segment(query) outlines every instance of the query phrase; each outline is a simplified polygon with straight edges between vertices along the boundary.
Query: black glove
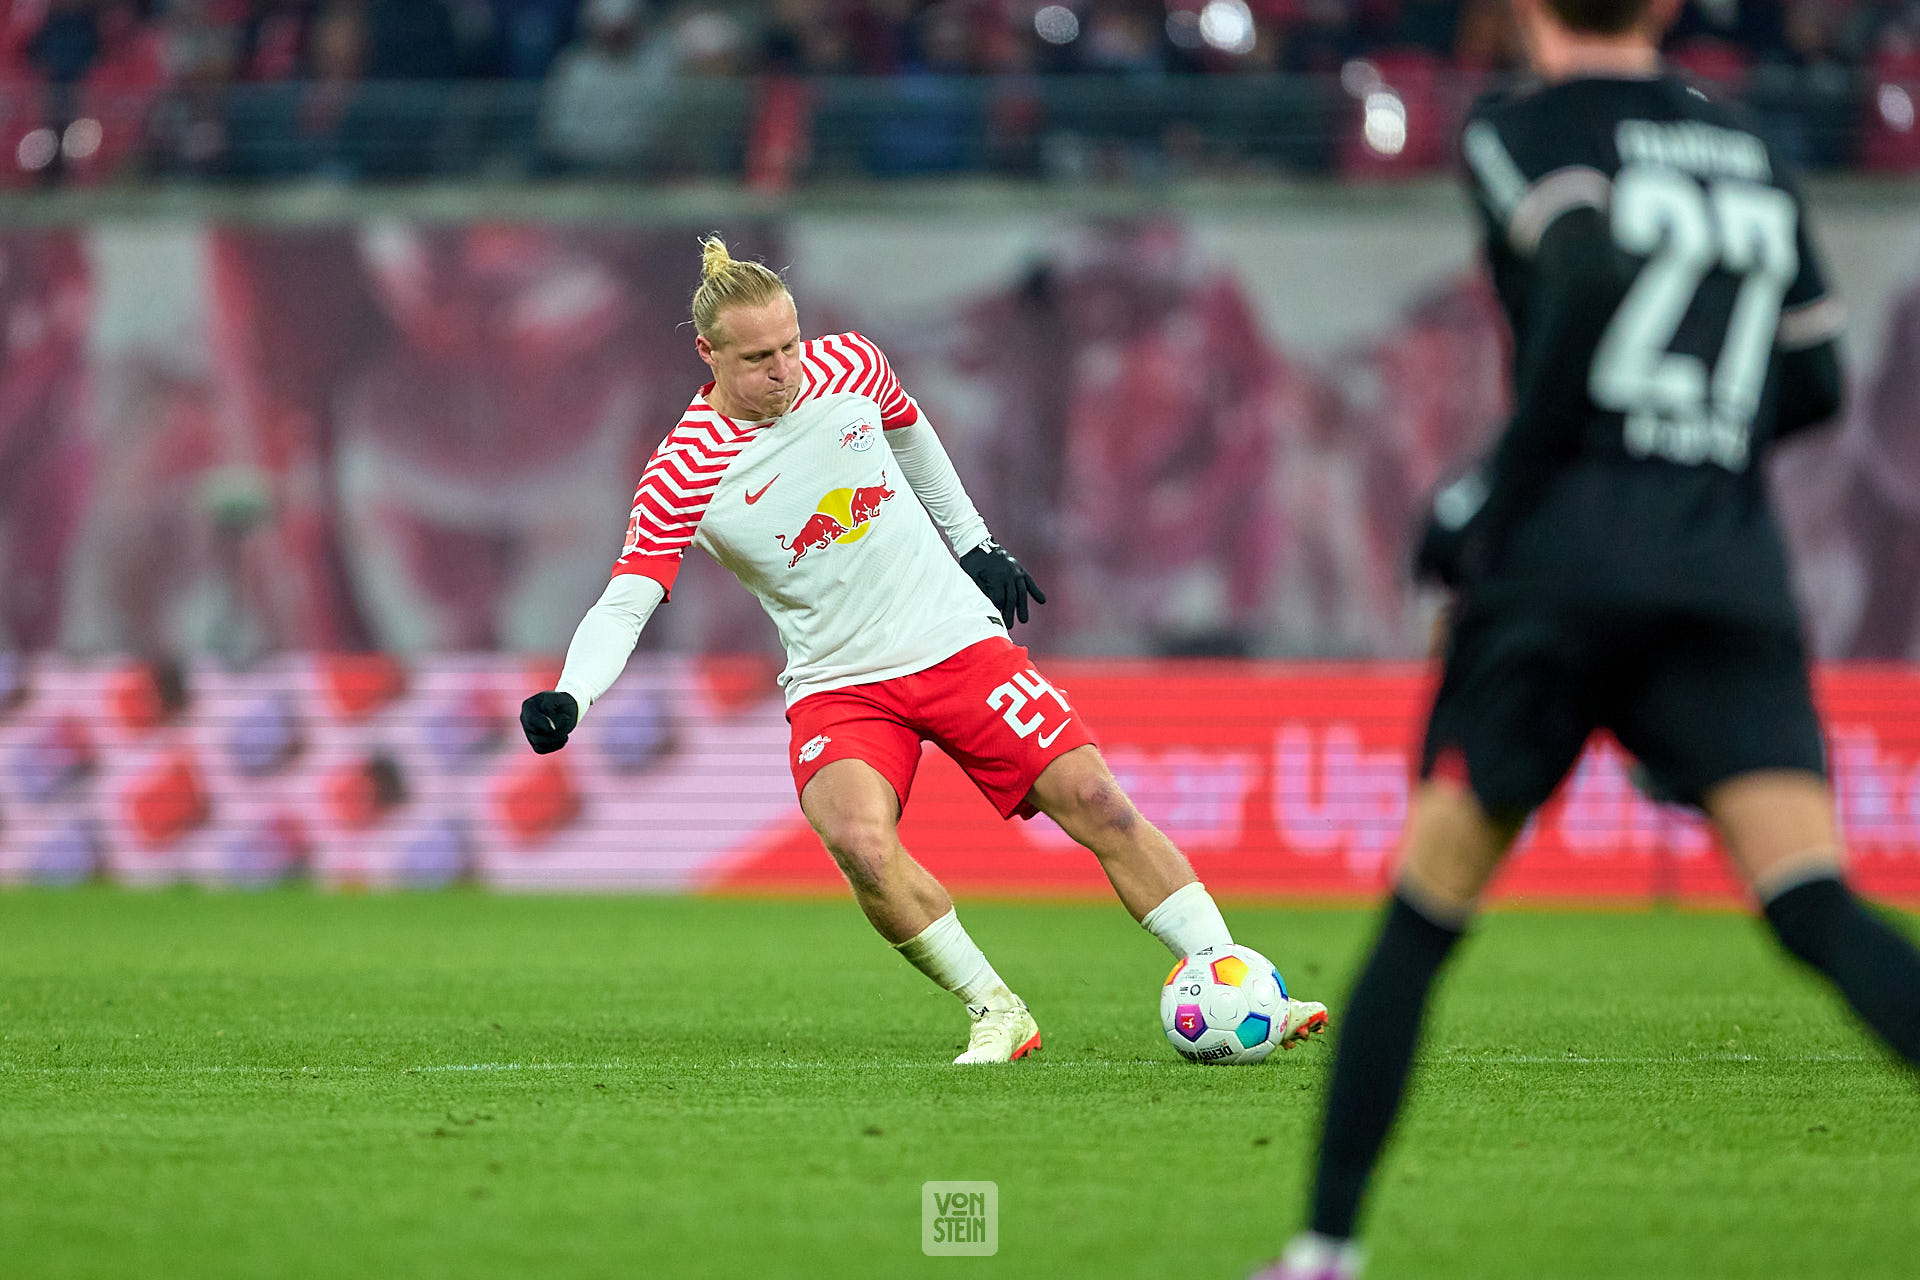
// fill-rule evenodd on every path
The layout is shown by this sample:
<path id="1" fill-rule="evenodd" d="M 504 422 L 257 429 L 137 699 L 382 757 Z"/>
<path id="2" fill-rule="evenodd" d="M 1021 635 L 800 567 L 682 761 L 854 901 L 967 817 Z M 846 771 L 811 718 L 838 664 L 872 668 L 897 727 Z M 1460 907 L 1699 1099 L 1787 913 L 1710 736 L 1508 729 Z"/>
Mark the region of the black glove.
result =
<path id="1" fill-rule="evenodd" d="M 1046 597 L 1023 566 L 1007 551 L 990 539 L 960 557 L 959 563 L 986 597 L 1000 611 L 1004 623 L 1010 630 L 1016 617 L 1023 623 L 1028 621 L 1028 596 L 1036 603 L 1045 603 Z"/>
<path id="2" fill-rule="evenodd" d="M 577 702 L 571 694 L 554 691 L 547 691 L 533 694 L 523 702 L 520 715 L 521 726 L 535 753 L 547 754 L 561 749 L 578 723 L 579 711 Z"/>
<path id="3" fill-rule="evenodd" d="M 1418 542 L 1413 565 L 1415 583 L 1438 585 L 1450 590 L 1457 590 L 1461 587 L 1465 574 L 1468 545 L 1467 529 L 1449 529 L 1430 516 Z"/>
<path id="4" fill-rule="evenodd" d="M 1485 522 L 1480 518 L 1486 509 L 1487 485 L 1483 473 L 1475 471 L 1440 489 L 1429 505 L 1427 519 L 1415 552 L 1413 568 L 1415 581 L 1434 583 L 1457 591 L 1469 575 L 1475 559 Z"/>

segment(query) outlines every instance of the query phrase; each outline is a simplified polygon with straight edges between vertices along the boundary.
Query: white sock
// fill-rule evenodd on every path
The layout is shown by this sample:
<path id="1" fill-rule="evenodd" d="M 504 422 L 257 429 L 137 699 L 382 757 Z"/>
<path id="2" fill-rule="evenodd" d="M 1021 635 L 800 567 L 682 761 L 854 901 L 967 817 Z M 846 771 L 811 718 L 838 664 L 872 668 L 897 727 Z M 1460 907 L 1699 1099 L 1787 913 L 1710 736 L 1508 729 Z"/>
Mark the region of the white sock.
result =
<path id="1" fill-rule="evenodd" d="M 956 995 L 966 1004 L 1008 1008 L 1017 1000 L 957 919 L 957 912 L 951 909 L 916 936 L 895 945 L 900 954 L 938 985 Z"/>
<path id="2" fill-rule="evenodd" d="M 1196 881 L 1174 891 L 1142 919 L 1142 925 L 1166 946 L 1176 959 L 1182 959 L 1206 947 L 1232 944 L 1231 934 L 1218 908 L 1202 884 Z"/>

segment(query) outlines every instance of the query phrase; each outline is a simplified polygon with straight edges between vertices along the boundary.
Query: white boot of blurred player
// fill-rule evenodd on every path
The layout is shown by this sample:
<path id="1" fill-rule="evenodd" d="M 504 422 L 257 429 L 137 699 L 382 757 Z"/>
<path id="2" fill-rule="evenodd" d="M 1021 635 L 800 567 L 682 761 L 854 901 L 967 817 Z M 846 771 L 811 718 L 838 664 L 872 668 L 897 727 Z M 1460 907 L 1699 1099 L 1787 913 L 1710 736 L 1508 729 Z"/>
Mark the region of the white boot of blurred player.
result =
<path id="1" fill-rule="evenodd" d="M 1362 1252 L 1353 1241 L 1333 1239 L 1308 1232 L 1297 1236 L 1291 1241 L 1280 1260 L 1255 1274 L 1250 1280 L 1357 1280 L 1361 1273 Z"/>

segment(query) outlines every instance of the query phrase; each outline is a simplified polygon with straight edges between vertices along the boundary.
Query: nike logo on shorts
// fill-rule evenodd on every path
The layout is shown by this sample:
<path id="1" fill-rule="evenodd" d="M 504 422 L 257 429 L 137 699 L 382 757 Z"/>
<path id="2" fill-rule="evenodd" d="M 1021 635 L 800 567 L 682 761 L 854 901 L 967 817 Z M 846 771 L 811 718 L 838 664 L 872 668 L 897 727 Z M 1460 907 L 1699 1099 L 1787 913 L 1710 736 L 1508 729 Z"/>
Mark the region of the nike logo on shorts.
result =
<path id="1" fill-rule="evenodd" d="M 778 478 L 778 472 L 775 477 L 771 479 L 757 491 L 750 491 L 745 494 L 745 500 L 748 505 L 752 505 L 758 502 L 771 487 Z"/>
<path id="2" fill-rule="evenodd" d="M 1050 747 L 1053 741 L 1057 739 L 1067 726 L 1064 721 L 1050 733 L 1040 735 L 1037 740 L 1040 747 L 1045 748 Z"/>

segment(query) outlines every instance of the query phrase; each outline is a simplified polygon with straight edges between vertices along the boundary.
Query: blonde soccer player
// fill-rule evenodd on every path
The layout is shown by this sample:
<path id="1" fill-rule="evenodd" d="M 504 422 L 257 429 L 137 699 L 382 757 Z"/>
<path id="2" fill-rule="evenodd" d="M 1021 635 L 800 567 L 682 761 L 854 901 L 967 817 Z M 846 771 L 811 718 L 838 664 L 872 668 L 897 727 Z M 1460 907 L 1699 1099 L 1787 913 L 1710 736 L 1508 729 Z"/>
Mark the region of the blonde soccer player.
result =
<path id="1" fill-rule="evenodd" d="M 1044 596 L 1016 559 L 992 540 L 937 437 L 875 343 L 855 332 L 803 340 L 795 302 L 780 275 L 758 262 L 734 259 L 718 237 L 703 240 L 702 280 L 691 302 L 696 351 L 714 374 L 643 470 L 611 583 L 577 628 L 557 687 L 526 699 L 521 723 L 535 751 L 557 751 L 622 670 L 649 616 L 669 595 L 686 548 L 701 546 L 758 598 L 778 629 L 789 660 L 780 678 L 791 729 L 789 759 L 801 807 L 876 930 L 921 972 L 964 1002 L 973 1022 L 961 1064 L 1009 1062 L 1041 1047 L 1038 1023 L 960 924 L 948 891 L 904 849 L 896 829 L 926 740 L 955 760 L 1005 819 L 1044 813 L 1095 855 L 1125 907 L 1178 958 L 1233 940 L 1219 910 L 1180 852 L 1122 793 L 1073 707 L 1008 633 Z M 1326 1027 L 1323 1005 L 1292 1001 L 1279 1040 L 1288 1046 Z"/>

